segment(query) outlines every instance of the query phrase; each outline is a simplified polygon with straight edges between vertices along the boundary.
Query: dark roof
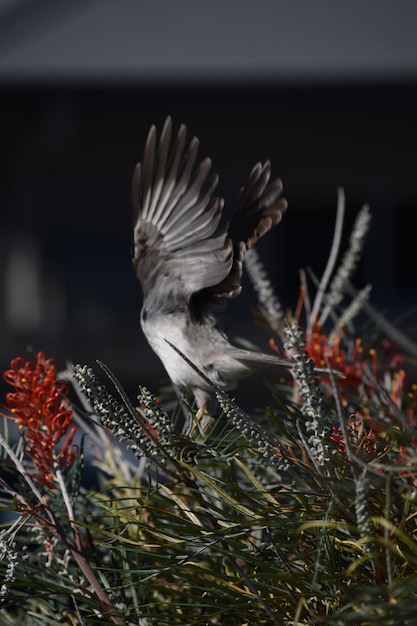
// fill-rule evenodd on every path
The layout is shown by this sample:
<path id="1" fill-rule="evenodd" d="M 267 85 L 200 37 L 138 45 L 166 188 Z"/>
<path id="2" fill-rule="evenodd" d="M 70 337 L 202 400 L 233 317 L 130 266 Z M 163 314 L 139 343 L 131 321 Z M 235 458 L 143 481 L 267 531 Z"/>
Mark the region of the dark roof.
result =
<path id="1" fill-rule="evenodd" d="M 256 0 L 211 0 L 207 2 L 192 0 L 117 0 L 0 0 L 0 81 L 35 81 L 56 80 L 152 83 L 226 81 L 270 80 L 289 81 L 331 79 L 377 80 L 412 79 L 417 75 L 417 46 L 415 40 L 415 25 L 417 21 L 417 3 L 413 0 L 402 0 L 400 4 L 389 0 Z"/>

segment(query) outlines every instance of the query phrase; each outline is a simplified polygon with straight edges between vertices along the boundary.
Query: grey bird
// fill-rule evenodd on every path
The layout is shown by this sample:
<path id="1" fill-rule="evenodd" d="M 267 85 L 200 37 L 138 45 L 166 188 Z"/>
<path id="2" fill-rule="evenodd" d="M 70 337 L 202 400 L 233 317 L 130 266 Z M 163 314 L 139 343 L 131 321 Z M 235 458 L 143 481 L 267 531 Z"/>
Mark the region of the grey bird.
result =
<path id="1" fill-rule="evenodd" d="M 269 162 L 255 164 L 245 186 L 240 189 L 230 223 L 222 226 L 221 221 L 224 200 L 213 193 L 218 183 L 218 176 L 211 172 L 211 160 L 207 158 L 196 164 L 199 141 L 195 136 L 187 145 L 185 125 L 181 125 L 175 139 L 172 138 L 172 121 L 167 117 L 158 142 L 155 125 L 149 131 L 142 161 L 136 165 L 132 183 L 132 195 L 134 226 L 134 243 L 133 264 L 143 290 L 143 303 L 140 320 L 142 329 L 151 347 L 161 360 L 173 384 L 183 392 L 192 392 L 198 409 L 198 420 L 205 414 L 214 390 L 169 344 L 173 345 L 191 361 L 213 383 L 223 390 L 234 388 L 238 380 L 264 365 L 283 365 L 286 361 L 275 356 L 234 347 L 217 325 L 215 313 L 218 304 L 238 295 L 241 290 L 242 267 L 246 251 L 263 235 L 279 222 L 287 207 L 287 201 L 281 197 L 283 184 L 279 178 L 270 182 L 271 167 Z"/>

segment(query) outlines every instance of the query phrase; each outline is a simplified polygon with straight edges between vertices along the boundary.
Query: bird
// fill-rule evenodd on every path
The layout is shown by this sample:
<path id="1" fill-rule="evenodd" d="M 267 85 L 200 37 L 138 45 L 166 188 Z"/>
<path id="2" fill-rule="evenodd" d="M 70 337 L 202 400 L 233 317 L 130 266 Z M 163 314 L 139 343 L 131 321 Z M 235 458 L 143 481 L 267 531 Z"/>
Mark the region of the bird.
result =
<path id="1" fill-rule="evenodd" d="M 219 179 L 217 174 L 211 171 L 212 163 L 209 157 L 197 162 L 200 141 L 194 136 L 187 144 L 187 128 L 183 123 L 174 137 L 172 119 L 168 115 L 158 138 L 156 126 L 150 126 L 142 159 L 135 167 L 132 182 L 133 227 L 133 266 L 142 287 L 143 301 L 140 316 L 140 324 L 147 341 L 162 363 L 174 386 L 183 394 L 192 394 L 197 410 L 197 423 L 206 414 L 213 395 L 213 385 L 225 391 L 235 388 L 239 380 L 247 376 L 260 367 L 271 365 L 285 365 L 285 360 L 276 356 L 234 346 L 218 325 L 218 312 L 228 300 L 240 295 L 244 255 L 261 237 L 280 221 L 287 208 L 287 201 L 282 197 L 283 185 L 280 178 L 272 180 L 270 160 L 254 165 L 245 184 L 239 191 L 234 209 L 228 222 L 222 221 L 224 200 L 214 193 Z"/>

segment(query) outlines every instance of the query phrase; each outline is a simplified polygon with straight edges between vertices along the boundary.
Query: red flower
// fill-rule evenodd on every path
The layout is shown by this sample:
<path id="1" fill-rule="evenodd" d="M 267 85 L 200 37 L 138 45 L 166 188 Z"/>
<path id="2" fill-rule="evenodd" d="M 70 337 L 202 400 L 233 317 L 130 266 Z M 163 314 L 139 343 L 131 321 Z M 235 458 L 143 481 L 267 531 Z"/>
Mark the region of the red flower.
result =
<path id="1" fill-rule="evenodd" d="M 11 368 L 4 373 L 4 380 L 14 388 L 14 392 L 6 394 L 7 406 L 13 415 L 2 414 L 8 417 L 12 417 L 18 425 L 19 432 L 25 443 L 27 454 L 31 457 L 38 472 L 31 476 L 51 489 L 55 486 L 53 481 L 55 468 L 68 469 L 78 454 L 78 447 L 72 444 L 77 427 L 74 423 L 72 411 L 66 398 L 67 386 L 63 380 L 57 379 L 55 361 L 51 359 L 46 359 L 44 353 L 38 352 L 36 364 L 19 357 L 11 361 Z M 65 438 L 57 453 L 56 448 L 64 436 Z"/>
<path id="2" fill-rule="evenodd" d="M 376 351 L 371 348 L 368 352 L 368 357 L 367 359 L 362 346 L 361 338 L 357 338 L 354 343 L 350 352 L 342 348 L 343 330 L 341 326 L 337 334 L 329 336 L 321 331 L 321 326 L 317 321 L 313 328 L 312 332 L 306 334 L 306 344 L 305 348 L 309 356 L 317 366 L 326 367 L 328 362 L 331 368 L 342 373 L 345 376 L 337 381 L 340 386 L 350 385 L 355 387 L 366 379 L 365 375 L 369 368 L 372 373 L 374 378 L 376 378 L 377 363 Z"/>
<path id="3" fill-rule="evenodd" d="M 394 343 L 386 338 L 382 339 L 382 346 L 384 350 L 384 357 L 390 368 L 393 369 L 397 368 L 400 363 L 404 362 L 404 354 L 400 353 L 396 347 Z"/>
<path id="4" fill-rule="evenodd" d="M 387 451 L 388 447 L 383 440 L 379 440 L 377 430 L 367 427 L 364 417 L 359 411 L 350 415 L 347 421 L 346 428 L 346 432 L 348 436 L 349 443 L 355 452 L 362 451 L 365 456 L 380 456 Z M 337 446 L 338 451 L 343 454 L 347 451 L 343 433 L 340 428 L 333 426 L 330 438 Z"/>

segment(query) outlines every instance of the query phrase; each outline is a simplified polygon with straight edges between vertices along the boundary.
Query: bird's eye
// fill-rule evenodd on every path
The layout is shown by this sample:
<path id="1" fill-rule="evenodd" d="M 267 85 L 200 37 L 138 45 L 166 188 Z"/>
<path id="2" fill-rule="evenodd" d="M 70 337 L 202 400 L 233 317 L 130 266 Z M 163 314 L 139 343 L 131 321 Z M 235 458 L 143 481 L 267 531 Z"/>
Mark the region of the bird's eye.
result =
<path id="1" fill-rule="evenodd" d="M 144 307 L 141 312 L 141 317 L 143 321 L 145 321 L 147 316 L 147 311 Z"/>

